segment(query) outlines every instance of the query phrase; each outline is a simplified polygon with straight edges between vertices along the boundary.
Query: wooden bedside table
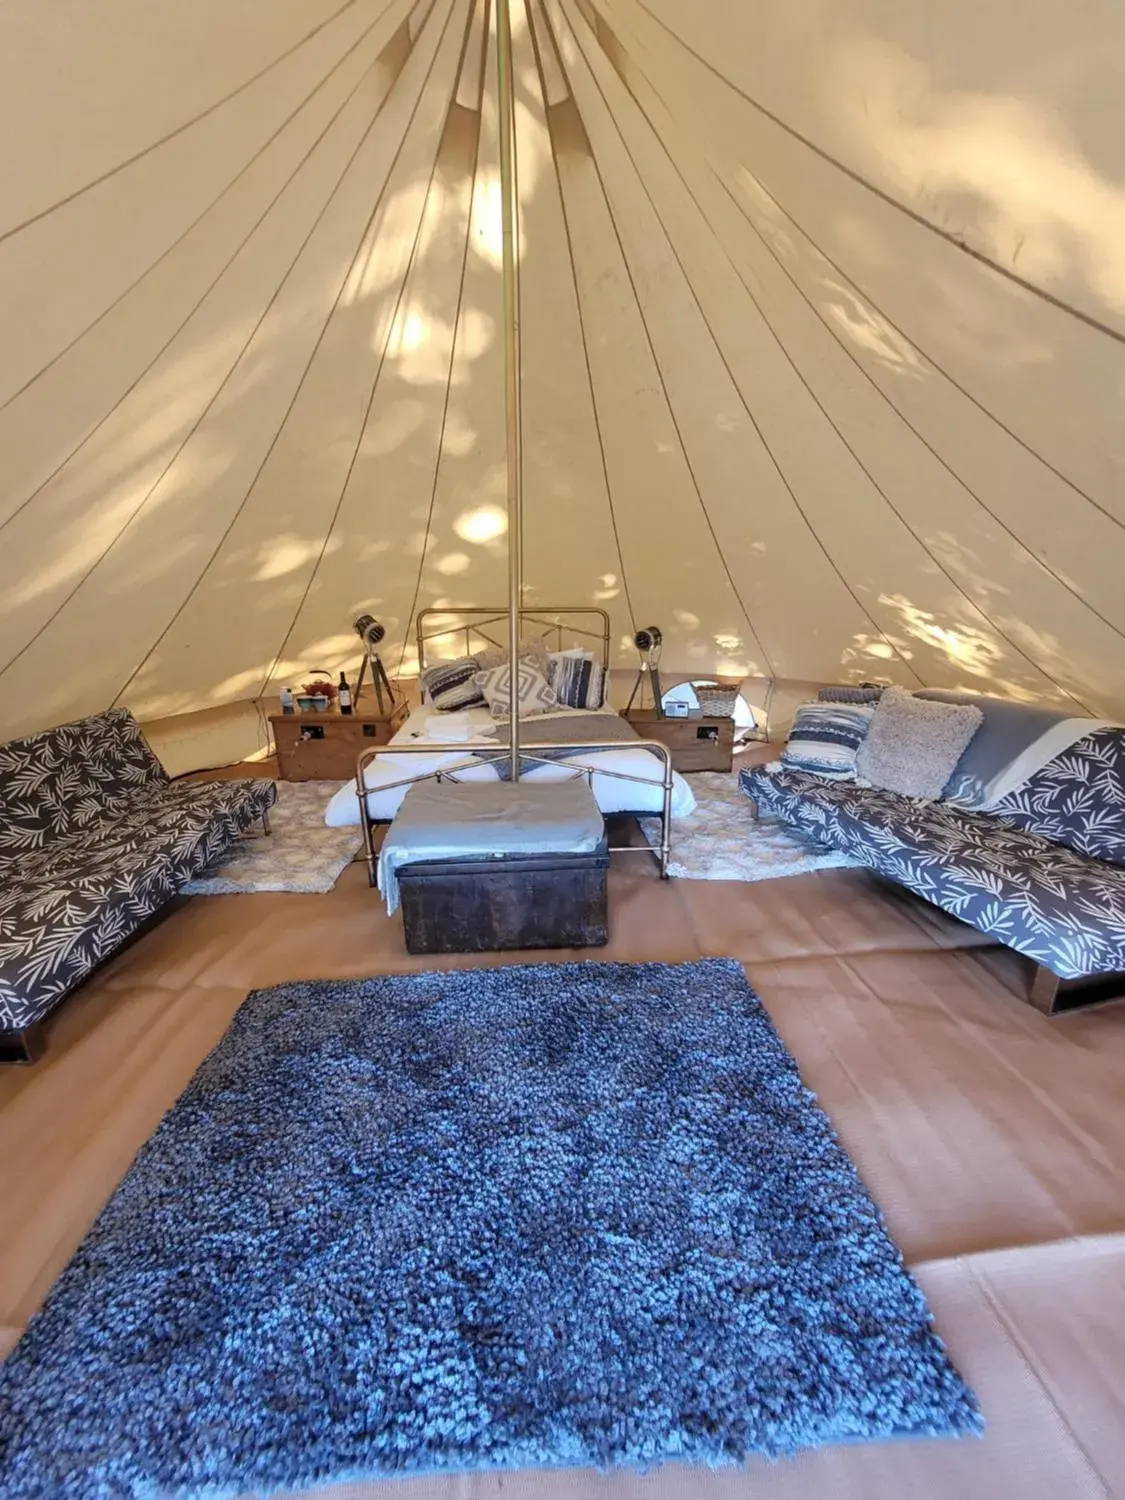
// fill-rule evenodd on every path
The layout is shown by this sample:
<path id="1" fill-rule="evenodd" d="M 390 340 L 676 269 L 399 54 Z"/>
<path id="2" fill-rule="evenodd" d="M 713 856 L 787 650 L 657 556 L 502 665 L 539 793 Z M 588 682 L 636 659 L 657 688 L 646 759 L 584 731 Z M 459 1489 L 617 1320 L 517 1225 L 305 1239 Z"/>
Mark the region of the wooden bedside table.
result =
<path id="1" fill-rule="evenodd" d="M 731 772 L 733 763 L 733 718 L 705 716 L 686 719 L 659 717 L 653 709 L 623 710 L 622 714 L 641 737 L 655 740 L 665 745 L 670 751 L 673 769 L 680 772 L 708 771 Z"/>
<path id="2" fill-rule="evenodd" d="M 294 782 L 313 780 L 345 780 L 354 777 L 357 757 L 362 750 L 386 743 L 410 711 L 404 702 L 385 712 L 356 710 L 352 715 L 342 715 L 337 710 L 286 714 L 278 713 L 269 715 L 277 753 L 279 779 Z"/>

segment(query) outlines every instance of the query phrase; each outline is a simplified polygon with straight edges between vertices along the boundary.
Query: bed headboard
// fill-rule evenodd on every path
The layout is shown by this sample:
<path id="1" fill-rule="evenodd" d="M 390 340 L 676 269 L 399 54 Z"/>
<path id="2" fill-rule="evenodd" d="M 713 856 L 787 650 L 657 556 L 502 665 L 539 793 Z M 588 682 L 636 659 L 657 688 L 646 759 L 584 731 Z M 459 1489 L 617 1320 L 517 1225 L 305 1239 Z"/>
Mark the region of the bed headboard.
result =
<path id="1" fill-rule="evenodd" d="M 508 648 L 508 612 L 506 607 L 461 609 L 429 608 L 419 611 L 416 625 L 419 671 L 424 670 L 433 660 L 450 654 L 450 647 L 465 656 L 490 647 Z M 595 606 L 544 608 L 527 606 L 520 610 L 520 640 L 547 639 L 549 649 L 562 650 L 574 646 L 600 652 L 603 669 L 609 670 L 610 620 L 606 610 Z"/>

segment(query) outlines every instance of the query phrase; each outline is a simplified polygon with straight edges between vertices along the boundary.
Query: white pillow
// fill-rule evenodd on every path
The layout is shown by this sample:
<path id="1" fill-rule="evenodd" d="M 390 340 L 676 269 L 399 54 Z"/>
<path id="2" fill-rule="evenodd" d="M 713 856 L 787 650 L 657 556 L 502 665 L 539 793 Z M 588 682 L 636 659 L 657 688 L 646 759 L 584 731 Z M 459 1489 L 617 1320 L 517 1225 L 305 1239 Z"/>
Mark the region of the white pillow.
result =
<path id="1" fill-rule="evenodd" d="M 548 712 L 558 706 L 558 699 L 546 676 L 530 657 L 520 657 L 517 674 L 517 711 L 521 719 Z M 500 666 L 477 674 L 474 680 L 477 688 L 483 695 L 494 719 L 506 719 L 510 705 L 510 665 L 506 662 Z"/>

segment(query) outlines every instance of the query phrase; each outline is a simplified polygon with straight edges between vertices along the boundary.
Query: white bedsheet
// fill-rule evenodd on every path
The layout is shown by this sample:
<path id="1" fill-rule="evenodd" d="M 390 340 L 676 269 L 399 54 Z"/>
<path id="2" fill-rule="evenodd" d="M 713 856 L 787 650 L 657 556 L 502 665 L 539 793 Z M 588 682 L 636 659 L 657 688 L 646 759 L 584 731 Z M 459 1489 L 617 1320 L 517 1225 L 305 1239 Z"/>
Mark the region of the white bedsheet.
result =
<path id="1" fill-rule="evenodd" d="M 406 756 L 378 756 L 365 767 L 369 817 L 378 821 L 391 821 L 406 794 L 407 786 L 381 790 L 404 777 L 443 769 L 472 758 L 474 746 L 497 748 L 496 726 L 487 709 L 479 707 L 447 716 L 456 733 L 456 749 Z M 597 768 L 636 775 L 649 784 L 618 780 L 615 776 L 593 773 L 592 791 L 603 814 L 625 811 L 660 813 L 662 802 L 662 767 L 648 751 L 628 745 L 596 753 L 575 749 L 574 758 Z M 424 745 L 434 743 L 432 706 L 417 707 L 391 738 L 390 744 Z M 355 783 L 349 782 L 333 796 L 324 815 L 327 826 L 337 827 L 356 825 L 360 820 Z M 695 796 L 682 776 L 673 772 L 672 818 L 685 817 L 695 809 Z M 524 773 L 523 779 L 540 783 L 572 776 L 565 760 L 542 765 Z M 457 775 L 463 780 L 492 781 L 500 779 L 494 765 L 479 761 Z M 543 718 L 563 718 L 580 714 L 582 710 L 561 709 Z"/>

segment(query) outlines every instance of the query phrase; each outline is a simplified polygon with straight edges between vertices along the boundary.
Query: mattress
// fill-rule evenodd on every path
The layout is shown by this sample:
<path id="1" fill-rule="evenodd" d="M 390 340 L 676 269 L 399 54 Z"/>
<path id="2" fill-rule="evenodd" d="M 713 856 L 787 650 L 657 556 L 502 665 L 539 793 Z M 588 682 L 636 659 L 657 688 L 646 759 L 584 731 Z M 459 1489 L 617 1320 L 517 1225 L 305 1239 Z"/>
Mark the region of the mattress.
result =
<path id="1" fill-rule="evenodd" d="M 475 752 L 498 749 L 497 726 L 486 708 L 480 707 L 445 715 L 436 714 L 429 705 L 414 709 L 391 739 L 391 746 L 443 744 L 442 750 L 399 757 L 379 755 L 365 766 L 368 812 L 373 821 L 388 822 L 394 818 L 408 789 L 403 780 L 456 766 L 466 767 L 456 773 L 461 781 L 499 781 L 497 768 L 476 758 Z M 662 763 L 645 748 L 629 745 L 597 752 L 576 749 L 573 756 L 526 771 L 520 779 L 533 783 L 557 782 L 574 774 L 567 764 L 575 759 L 594 768 L 592 790 L 601 813 L 630 812 L 659 813 L 663 807 Z M 351 826 L 361 821 L 355 782 L 349 782 L 333 796 L 324 815 L 327 826 Z M 682 776 L 673 772 L 671 811 L 673 818 L 685 817 L 695 809 L 695 796 Z M 536 723 L 587 716 L 584 710 L 562 709 L 536 718 Z M 601 771 L 637 776 L 640 781 L 625 781 Z"/>

